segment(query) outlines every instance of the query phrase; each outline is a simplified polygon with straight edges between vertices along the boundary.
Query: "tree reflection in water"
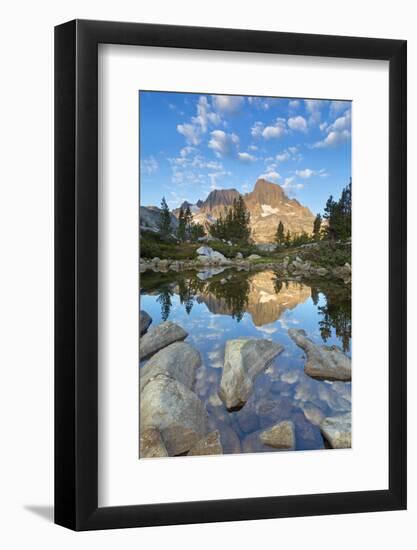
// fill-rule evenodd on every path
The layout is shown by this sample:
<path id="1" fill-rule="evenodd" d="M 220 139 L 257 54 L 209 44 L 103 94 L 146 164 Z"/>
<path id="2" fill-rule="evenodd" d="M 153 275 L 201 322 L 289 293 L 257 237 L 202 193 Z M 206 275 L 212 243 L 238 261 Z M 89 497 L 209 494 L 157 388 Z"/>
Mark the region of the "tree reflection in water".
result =
<path id="1" fill-rule="evenodd" d="M 177 294 L 187 314 L 191 313 L 195 302 L 204 303 L 212 313 L 228 315 L 240 323 L 246 311 L 250 313 L 254 319 L 255 308 L 260 327 L 265 322 L 272 322 L 281 316 L 282 312 L 288 307 L 292 308 L 310 297 L 320 316 L 318 328 L 324 343 L 330 338 L 333 330 L 341 342 L 345 352 L 349 352 L 351 335 L 351 286 L 340 282 L 327 280 L 298 282 L 278 279 L 272 279 L 271 286 L 265 286 L 269 279 L 262 280 L 262 273 L 252 273 L 228 270 L 207 280 L 200 280 L 195 272 L 177 273 L 170 272 L 162 273 L 147 272 L 141 275 L 141 293 L 156 295 L 161 308 L 161 317 L 163 321 L 168 319 L 171 311 L 173 294 Z M 254 295 L 254 281 L 261 276 L 260 293 Z M 267 292 L 269 287 L 277 298 L 282 292 L 282 298 L 274 300 Z M 251 297 L 248 303 L 249 293 Z"/>
<path id="2" fill-rule="evenodd" d="M 321 288 L 320 291 L 323 295 L 326 303 L 318 306 L 318 311 L 322 318 L 319 322 L 319 328 L 322 339 L 326 342 L 331 335 L 333 328 L 337 337 L 341 339 L 344 353 L 350 351 L 350 343 L 352 327 L 351 324 L 351 292 L 350 285 L 340 283 L 338 284 L 331 284 L 325 288 Z M 312 296 L 313 302 L 317 305 L 313 298 L 313 286 L 312 288 Z M 316 293 L 316 288 L 314 290 Z"/>

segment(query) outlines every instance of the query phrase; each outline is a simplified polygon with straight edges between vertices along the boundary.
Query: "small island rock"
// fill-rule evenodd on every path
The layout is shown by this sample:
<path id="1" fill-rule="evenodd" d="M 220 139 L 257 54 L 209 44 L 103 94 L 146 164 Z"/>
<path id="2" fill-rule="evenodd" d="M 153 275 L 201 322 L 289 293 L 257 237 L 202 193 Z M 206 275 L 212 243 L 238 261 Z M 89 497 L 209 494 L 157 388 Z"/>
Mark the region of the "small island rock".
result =
<path id="1" fill-rule="evenodd" d="M 156 428 L 150 427 L 140 431 L 140 449 L 139 453 L 141 458 L 167 457 L 168 453 L 162 440 L 160 432 Z"/>
<path id="2" fill-rule="evenodd" d="M 238 410 L 243 407 L 253 390 L 254 381 L 257 375 L 265 369 L 268 365 L 284 348 L 280 344 L 264 339 L 248 339 L 242 338 L 227 341 L 226 345 L 223 370 L 220 384 L 219 395 L 228 410 Z"/>
<path id="3" fill-rule="evenodd" d="M 349 357 L 343 353 L 339 347 L 335 346 L 328 346 L 315 344 L 307 337 L 305 331 L 301 329 L 289 329 L 288 334 L 297 345 L 305 351 L 306 355 L 305 373 L 314 378 L 325 380 L 331 380 L 351 381 L 351 361 Z"/>
<path id="4" fill-rule="evenodd" d="M 286 449 L 290 450 L 295 448 L 295 434 L 294 425 L 292 421 L 287 420 L 278 423 L 262 432 L 259 437 L 264 444 L 270 446 L 274 448 L 282 449 Z"/>
<path id="5" fill-rule="evenodd" d="M 161 435 L 169 456 L 174 456 L 186 453 L 207 433 L 208 421 L 207 413 L 202 402 L 194 393 L 179 382 L 161 374 L 146 384 L 140 395 L 140 421 L 141 429 L 152 427 L 158 429 Z"/>
<path id="6" fill-rule="evenodd" d="M 325 418 L 320 425 L 320 429 L 323 436 L 333 449 L 351 448 L 351 412 L 346 413 L 346 414 L 338 416 Z"/>
<path id="7" fill-rule="evenodd" d="M 189 344 L 185 342 L 176 342 L 169 345 L 155 354 L 151 358 L 140 371 L 140 385 L 142 391 L 148 382 L 161 374 L 174 379 L 181 383 L 189 389 L 191 389 L 195 380 L 195 372 L 197 368 L 201 366 L 201 358 L 200 353 Z"/>
<path id="8" fill-rule="evenodd" d="M 152 318 L 151 317 L 146 311 L 142 310 L 140 310 L 140 335 L 143 335 L 147 330 L 152 322 Z"/>
<path id="9" fill-rule="evenodd" d="M 217 455 L 223 454 L 223 450 L 220 438 L 220 434 L 218 430 L 217 430 L 210 433 L 206 436 L 197 442 L 190 450 L 188 454 L 190 456 Z"/>
<path id="10" fill-rule="evenodd" d="M 184 340 L 189 334 L 180 326 L 170 321 L 166 321 L 151 329 L 140 338 L 139 354 L 140 360 L 147 358 L 163 348 L 176 341 Z"/>

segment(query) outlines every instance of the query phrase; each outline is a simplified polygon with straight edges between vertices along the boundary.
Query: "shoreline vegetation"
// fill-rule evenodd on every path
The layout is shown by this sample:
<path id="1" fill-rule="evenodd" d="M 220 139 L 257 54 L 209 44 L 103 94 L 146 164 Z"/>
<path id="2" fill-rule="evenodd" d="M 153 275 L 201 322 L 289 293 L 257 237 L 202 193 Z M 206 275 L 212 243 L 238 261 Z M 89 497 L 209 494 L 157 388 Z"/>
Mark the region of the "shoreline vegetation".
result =
<path id="1" fill-rule="evenodd" d="M 217 218 L 205 226 L 194 222 L 189 203 L 181 206 L 174 216 L 163 197 L 156 228 L 141 227 L 140 250 L 140 271 L 152 270 L 161 271 L 167 269 L 175 271 L 194 269 L 198 270 L 205 266 L 233 266 L 244 269 L 276 268 L 279 274 L 284 277 L 326 276 L 333 276 L 350 282 L 351 256 L 351 181 L 342 191 L 340 198 L 336 202 L 331 195 L 326 203 L 323 216 L 316 214 L 310 235 L 305 231 L 291 233 L 280 220 L 276 228 L 275 241 L 270 243 L 256 243 L 251 236 L 250 225 L 250 216 L 242 196 L 233 199 L 232 205 L 224 209 Z M 178 220 L 175 228 L 172 220 Z"/>

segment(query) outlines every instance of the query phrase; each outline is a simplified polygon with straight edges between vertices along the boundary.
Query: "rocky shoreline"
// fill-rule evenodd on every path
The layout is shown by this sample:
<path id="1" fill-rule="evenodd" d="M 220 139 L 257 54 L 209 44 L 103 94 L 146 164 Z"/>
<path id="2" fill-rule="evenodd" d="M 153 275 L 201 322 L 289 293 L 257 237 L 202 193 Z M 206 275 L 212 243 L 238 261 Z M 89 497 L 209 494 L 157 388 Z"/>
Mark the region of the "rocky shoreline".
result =
<path id="1" fill-rule="evenodd" d="M 222 254 L 206 246 L 202 246 L 197 251 L 197 259 L 181 260 L 160 259 L 156 257 L 151 260 L 140 259 L 140 273 L 145 273 L 146 271 L 163 272 L 171 271 L 175 272 L 191 270 L 202 272 L 220 268 L 224 269 L 231 268 L 249 271 L 259 271 L 270 269 L 276 272 L 278 279 L 299 281 L 303 279 L 314 278 L 334 278 L 342 280 L 346 284 L 350 284 L 352 273 L 350 264 L 346 263 L 342 266 L 325 268 L 314 264 L 310 261 L 305 261 L 298 256 L 294 258 L 287 256 L 281 261 L 269 261 L 263 262 L 260 255 L 252 254 L 245 258 L 239 251 L 233 259 L 227 258 Z"/>
<path id="2" fill-rule="evenodd" d="M 141 368 L 140 383 L 140 444 L 139 453 L 141 458 L 176 456 L 217 455 L 225 452 L 220 432 L 212 425 L 205 405 L 194 390 L 195 385 L 202 362 L 199 351 L 184 341 L 188 335 L 184 329 L 169 320 L 151 328 L 152 318 L 144 311 L 140 311 L 140 357 L 149 361 Z M 227 340 L 221 378 L 216 396 L 229 412 L 243 409 L 253 390 L 255 379 L 285 348 L 281 345 L 268 339 L 250 338 L 240 338 Z M 303 330 L 289 329 L 289 335 L 306 354 L 304 370 L 306 375 L 319 380 L 346 382 L 350 380 L 350 359 L 336 346 L 315 345 Z M 264 445 L 273 450 L 297 450 L 296 437 L 296 427 L 291 419 L 285 416 L 285 406 L 279 421 L 268 422 L 247 436 L 243 444 L 243 452 L 253 452 Z M 326 446 L 333 448 L 349 448 L 351 444 L 351 412 L 328 417 L 306 405 L 304 412 L 304 422 L 312 428 L 319 428 Z M 280 407 L 279 400 L 273 406 Z"/>

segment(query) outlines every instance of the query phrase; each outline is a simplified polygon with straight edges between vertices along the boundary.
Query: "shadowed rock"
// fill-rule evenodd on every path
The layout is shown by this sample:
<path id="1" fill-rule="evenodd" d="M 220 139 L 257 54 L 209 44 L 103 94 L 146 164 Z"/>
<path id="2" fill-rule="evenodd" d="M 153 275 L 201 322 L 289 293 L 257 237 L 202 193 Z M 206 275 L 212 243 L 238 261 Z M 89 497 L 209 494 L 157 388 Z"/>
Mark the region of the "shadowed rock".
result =
<path id="1" fill-rule="evenodd" d="M 169 456 L 181 455 L 188 452 L 207 432 L 208 417 L 203 404 L 195 394 L 179 382 L 160 373 L 155 379 L 149 381 L 143 389 L 140 396 L 140 417 L 141 429 L 152 427 L 158 429 L 161 435 Z"/>
<path id="2" fill-rule="evenodd" d="M 261 433 L 259 437 L 263 443 L 271 447 L 281 449 L 286 449 L 290 450 L 295 448 L 295 436 L 294 425 L 292 421 L 285 420 L 267 429 Z"/>
<path id="3" fill-rule="evenodd" d="M 332 448 L 338 449 L 345 448 L 351 448 L 351 414 L 350 412 L 343 415 L 325 418 L 321 424 L 320 429 L 323 436 L 325 438 Z"/>
<path id="4" fill-rule="evenodd" d="M 206 436 L 197 442 L 191 449 L 188 454 L 189 456 L 206 455 L 214 455 L 223 454 L 223 450 L 220 439 L 220 434 L 217 430 L 210 433 Z"/>
<path id="5" fill-rule="evenodd" d="M 163 348 L 177 341 L 184 340 L 189 334 L 180 326 L 170 321 L 166 321 L 151 329 L 140 338 L 139 355 L 141 360 L 147 358 Z"/>
<path id="6" fill-rule="evenodd" d="M 223 372 L 220 384 L 219 395 L 228 410 L 238 410 L 243 407 L 253 390 L 254 381 L 257 375 L 264 370 L 273 359 L 285 349 L 281 345 L 271 341 L 262 339 L 242 339 L 228 340 L 226 345 Z"/>
<path id="7" fill-rule="evenodd" d="M 162 440 L 160 432 L 155 428 L 150 427 L 140 431 L 140 458 L 145 458 L 164 457 L 168 456 L 166 448 Z"/>
<path id="8" fill-rule="evenodd" d="M 151 317 L 146 311 L 142 310 L 140 310 L 140 335 L 143 335 L 147 330 L 152 322 L 152 318 Z"/>
<path id="9" fill-rule="evenodd" d="M 318 345 L 312 342 L 306 335 L 305 331 L 301 329 L 289 329 L 288 334 L 297 345 L 304 350 L 306 354 L 305 373 L 314 378 L 321 379 L 332 380 L 351 381 L 351 359 L 343 353 L 341 349 L 336 346 L 332 346 Z"/>
<path id="10" fill-rule="evenodd" d="M 141 392 L 148 382 L 161 374 L 178 381 L 189 389 L 191 389 L 195 381 L 195 372 L 197 368 L 201 366 L 201 358 L 200 353 L 189 344 L 185 342 L 176 342 L 154 354 L 151 358 L 140 371 L 140 385 L 141 387 Z"/>

